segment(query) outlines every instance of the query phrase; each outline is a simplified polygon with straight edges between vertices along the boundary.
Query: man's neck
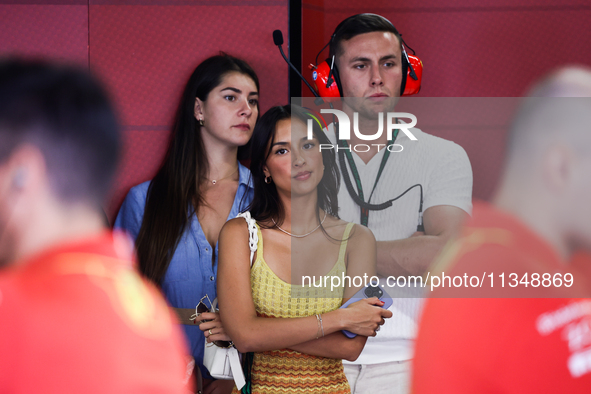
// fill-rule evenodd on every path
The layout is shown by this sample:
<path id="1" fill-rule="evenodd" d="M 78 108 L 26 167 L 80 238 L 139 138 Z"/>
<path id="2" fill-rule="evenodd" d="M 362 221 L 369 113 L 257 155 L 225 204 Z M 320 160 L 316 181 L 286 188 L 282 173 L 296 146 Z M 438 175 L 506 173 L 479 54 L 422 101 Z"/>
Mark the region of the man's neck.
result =
<path id="1" fill-rule="evenodd" d="M 52 205 L 54 206 L 39 209 L 45 213 L 36 215 L 35 222 L 25 228 L 20 229 L 22 235 L 19 240 L 14 257 L 16 262 L 21 262 L 32 256 L 45 250 L 64 243 L 73 242 L 97 235 L 106 230 L 105 229 L 102 216 L 95 210 L 85 205 L 71 205 L 67 207 Z"/>
<path id="2" fill-rule="evenodd" d="M 540 188 L 519 186 L 514 184 L 501 183 L 499 190 L 493 199 L 493 204 L 498 208 L 515 216 L 531 230 L 548 243 L 564 261 L 568 261 L 572 253 L 564 236 L 552 207 L 557 206 L 560 202 L 553 202 L 548 198 L 544 197 L 544 193 L 537 193 L 531 194 L 527 190 L 540 190 Z M 546 212 L 542 216 L 540 212 Z"/>

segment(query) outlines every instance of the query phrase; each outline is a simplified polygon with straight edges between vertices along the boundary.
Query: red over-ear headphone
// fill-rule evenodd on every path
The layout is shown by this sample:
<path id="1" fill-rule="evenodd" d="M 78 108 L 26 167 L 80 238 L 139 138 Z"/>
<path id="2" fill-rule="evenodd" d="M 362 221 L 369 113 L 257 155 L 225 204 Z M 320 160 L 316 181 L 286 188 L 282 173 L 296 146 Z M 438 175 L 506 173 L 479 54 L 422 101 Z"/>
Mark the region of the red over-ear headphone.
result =
<path id="1" fill-rule="evenodd" d="M 334 55 L 325 61 L 315 66 L 311 64 L 309 66 L 312 72 L 312 76 L 316 90 L 321 97 L 326 98 L 333 98 L 342 97 L 342 92 L 338 69 L 335 63 L 335 57 Z M 418 57 L 414 55 L 414 49 L 412 55 L 408 55 L 405 48 L 407 46 L 400 36 L 402 52 L 402 70 L 403 78 L 401 84 L 400 95 L 405 96 L 417 94 L 420 91 L 423 71 L 423 63 Z M 321 51 L 327 46 L 332 43 L 335 37 L 344 24 L 354 18 L 365 15 L 370 15 L 377 16 L 385 20 L 396 30 L 393 24 L 387 19 L 379 15 L 366 13 L 354 15 L 342 21 L 336 28 L 331 38 L 331 40 Z"/>

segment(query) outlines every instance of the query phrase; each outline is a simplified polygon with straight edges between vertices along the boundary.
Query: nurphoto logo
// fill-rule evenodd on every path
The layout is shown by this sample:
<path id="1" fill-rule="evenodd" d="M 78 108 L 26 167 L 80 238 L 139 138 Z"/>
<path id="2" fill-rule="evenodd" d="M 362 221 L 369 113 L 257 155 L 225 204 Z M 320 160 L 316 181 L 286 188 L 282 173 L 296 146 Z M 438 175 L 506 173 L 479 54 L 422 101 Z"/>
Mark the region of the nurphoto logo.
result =
<path id="1" fill-rule="evenodd" d="M 384 131 L 384 118 L 386 118 L 386 131 L 388 140 L 392 140 L 393 130 L 399 129 L 411 140 L 416 141 L 417 139 L 410 130 L 417 124 L 417 119 L 415 115 L 409 113 L 399 112 L 378 113 L 378 129 L 375 134 L 367 135 L 362 134 L 359 130 L 359 116 L 356 111 L 353 116 L 353 131 L 359 140 L 368 141 L 374 141 L 379 139 L 382 135 Z M 321 109 L 320 112 L 332 114 L 337 117 L 339 125 L 339 132 L 338 139 L 347 141 L 351 139 L 351 123 L 347 114 L 341 110 L 331 109 Z M 370 150 L 370 146 L 378 146 L 378 151 L 387 144 L 357 144 L 352 146 L 340 147 L 336 144 L 320 144 L 320 152 L 324 149 L 343 149 L 352 150 L 356 152 L 366 152 Z M 307 139 L 313 139 L 313 120 L 308 118 L 307 125 Z M 387 149 L 391 152 L 402 152 L 403 146 L 399 144 L 391 144 Z M 397 123 L 396 119 L 401 118 L 410 119 L 410 123 Z"/>

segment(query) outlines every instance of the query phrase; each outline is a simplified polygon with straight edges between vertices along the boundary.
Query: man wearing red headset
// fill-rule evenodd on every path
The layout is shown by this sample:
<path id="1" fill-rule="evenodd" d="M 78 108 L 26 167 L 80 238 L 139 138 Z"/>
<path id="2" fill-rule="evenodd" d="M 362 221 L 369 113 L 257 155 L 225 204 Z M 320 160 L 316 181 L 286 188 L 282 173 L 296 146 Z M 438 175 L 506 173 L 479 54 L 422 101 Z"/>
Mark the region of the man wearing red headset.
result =
<path id="1" fill-rule="evenodd" d="M 379 283 L 389 292 L 385 278 L 389 276 L 422 276 L 449 238 L 458 230 L 471 211 L 472 175 L 471 166 L 465 151 L 456 144 L 411 128 L 414 141 L 405 133 L 394 132 L 390 139 L 385 131 L 372 142 L 367 139 L 380 128 L 378 114 L 392 112 L 401 95 L 418 93 L 423 64 L 417 57 L 407 55 L 403 39 L 389 20 L 374 14 L 359 14 L 346 19 L 338 25 L 331 39 L 329 60 L 315 68 L 315 82 L 321 97 L 342 97 L 343 110 L 352 121 L 357 118 L 359 134 L 351 132 L 350 140 L 339 139 L 339 125 L 336 121 L 328 127 L 327 134 L 333 143 L 339 145 L 338 160 L 343 180 L 339 193 L 339 213 L 342 219 L 367 225 L 373 232 L 378 242 L 378 272 L 382 278 Z M 409 378 L 421 289 L 412 288 L 400 298 L 396 298 L 390 310 L 395 314 L 383 327 L 375 338 L 369 338 L 361 356 L 354 362 L 343 362 L 353 393 L 408 393 Z M 369 145 L 370 149 L 355 149 L 356 145 Z M 400 118 L 397 123 L 404 123 Z"/>

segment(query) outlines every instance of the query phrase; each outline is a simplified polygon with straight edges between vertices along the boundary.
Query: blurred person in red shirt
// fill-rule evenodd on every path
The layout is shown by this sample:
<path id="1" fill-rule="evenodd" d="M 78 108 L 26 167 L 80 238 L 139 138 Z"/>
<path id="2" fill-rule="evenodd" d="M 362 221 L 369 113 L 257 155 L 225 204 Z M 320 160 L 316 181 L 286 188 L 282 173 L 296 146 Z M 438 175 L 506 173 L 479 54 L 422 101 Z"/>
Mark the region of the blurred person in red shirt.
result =
<path id="1" fill-rule="evenodd" d="M 430 274 L 450 277 L 485 278 L 483 287 L 473 288 L 469 286 L 437 288 L 426 302 L 419 327 L 412 381 L 413 393 L 591 393 L 591 289 L 586 272 L 578 272 L 577 267 L 591 248 L 591 68 L 569 67 L 557 71 L 535 85 L 521 105 L 511 126 L 504 173 L 492 204 L 478 203 L 474 205 L 473 216 L 457 241 L 447 246 Z"/>
<path id="2" fill-rule="evenodd" d="M 5 393 L 179 393 L 188 392 L 184 385 L 186 360 L 185 344 L 165 302 L 156 289 L 137 275 L 133 261 L 133 249 L 126 236 L 107 231 L 100 205 L 109 189 L 117 164 L 120 151 L 120 140 L 116 118 L 105 92 L 93 78 L 76 68 L 43 62 L 11 59 L 0 62 L 0 267 L 0 392 Z"/>

